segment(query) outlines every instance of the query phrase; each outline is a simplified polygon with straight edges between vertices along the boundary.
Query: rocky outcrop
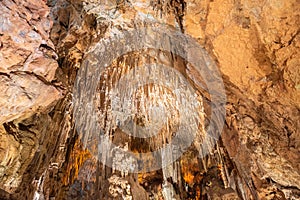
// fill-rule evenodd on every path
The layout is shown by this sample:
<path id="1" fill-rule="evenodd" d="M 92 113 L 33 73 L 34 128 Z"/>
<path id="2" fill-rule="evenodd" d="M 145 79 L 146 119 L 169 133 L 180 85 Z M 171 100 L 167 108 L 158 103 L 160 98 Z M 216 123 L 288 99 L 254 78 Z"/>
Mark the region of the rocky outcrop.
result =
<path id="1" fill-rule="evenodd" d="M 0 118 L 0 155 L 2 159 L 0 165 L 0 197 L 10 199 L 30 198 L 85 199 L 170 199 L 170 195 L 176 199 L 300 199 L 300 169 L 299 165 L 300 107 L 299 39 L 300 8 L 297 0 L 279 1 L 275 0 L 269 1 L 230 0 L 198 1 L 167 0 L 161 1 L 108 1 L 102 2 L 86 0 L 49 1 L 47 7 L 44 1 L 28 1 L 22 2 L 5 0 L 0 3 L 2 14 L 0 18 L 0 63 L 0 82 L 4 92 L 0 94 L 1 113 Z M 74 83 L 78 69 L 83 66 L 82 62 L 103 38 L 130 30 L 139 25 L 136 21 L 150 19 L 166 24 L 176 31 L 191 35 L 206 50 L 216 63 L 222 75 L 227 97 L 225 123 L 221 137 L 209 155 L 199 160 L 197 145 L 192 145 L 170 169 L 178 174 L 176 181 L 171 175 L 166 178 L 167 170 L 125 175 L 97 162 L 90 151 L 85 149 L 74 126 L 72 97 Z M 116 130 L 114 142 L 124 148 L 126 140 L 129 149 L 137 150 L 149 148 L 145 143 L 125 137 Z M 185 63 L 166 54 L 175 64 L 181 72 L 188 72 Z M 204 106 L 208 106 L 210 102 L 209 95 L 202 91 Z M 119 67 L 118 62 L 130 65 L 123 57 L 113 64 Z M 128 57 L 140 57 L 139 53 Z M 158 144 L 163 141 L 153 141 Z"/>
<path id="2" fill-rule="evenodd" d="M 55 73 L 58 66 L 57 59 L 53 44 L 49 38 L 49 34 L 52 24 L 49 15 L 50 11 L 44 2 L 36 1 L 15 1 L 1 1 L 0 6 L 1 13 L 0 20 L 0 86 L 1 84 L 0 105 L 1 109 L 0 113 L 0 132 L 1 144 L 0 155 L 1 159 L 0 166 L 0 188 L 12 193 L 19 185 L 22 180 L 23 174 L 33 158 L 35 153 L 39 148 L 40 131 L 37 131 L 31 128 L 33 122 L 28 123 L 28 118 L 36 118 L 41 113 L 48 113 L 62 96 L 62 91 L 55 83 Z"/>

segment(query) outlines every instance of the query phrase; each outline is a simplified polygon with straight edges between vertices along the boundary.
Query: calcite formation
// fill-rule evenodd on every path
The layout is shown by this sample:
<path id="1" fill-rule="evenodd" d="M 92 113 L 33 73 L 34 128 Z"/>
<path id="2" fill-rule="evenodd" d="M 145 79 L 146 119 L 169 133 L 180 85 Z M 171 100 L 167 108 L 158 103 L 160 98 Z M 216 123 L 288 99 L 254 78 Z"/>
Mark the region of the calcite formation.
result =
<path id="1" fill-rule="evenodd" d="M 90 0 L 46 1 L 38 0 L 2 0 L 0 4 L 0 85 L 1 90 L 0 97 L 0 199 L 167 199 L 300 199 L 300 75 L 299 68 L 300 58 L 299 43 L 300 5 L 298 0 L 261 0 L 257 1 L 243 0 L 158 0 L 96 1 Z M 186 150 L 178 160 L 160 170 L 131 173 L 129 168 L 119 169 L 112 164 L 110 168 L 100 159 L 94 157 L 97 146 L 86 148 L 81 132 L 76 129 L 76 120 L 74 116 L 74 87 L 77 75 L 90 53 L 101 49 L 101 41 L 134 30 L 148 20 L 158 22 L 173 30 L 191 36 L 207 52 L 220 71 L 226 92 L 226 119 L 220 137 L 207 155 L 199 157 L 201 136 Z M 126 69 L 150 62 L 161 62 L 167 65 L 171 64 L 186 77 L 191 77 L 196 74 L 186 61 L 167 52 L 149 50 L 145 52 L 135 52 L 116 58 L 111 66 L 98 66 L 107 68 L 107 79 L 124 75 Z M 111 136 L 117 150 L 123 149 L 136 153 L 160 148 L 171 139 L 162 134 L 149 142 L 142 139 L 129 137 L 121 129 L 116 129 Z M 196 87 L 202 107 L 203 114 L 204 126 L 201 133 L 205 134 L 206 119 L 210 117 L 211 95 Z M 176 124 L 177 108 L 172 100 L 165 104 L 172 109 L 174 118 L 172 123 Z M 153 88 L 161 91 L 166 97 L 171 94 L 165 88 L 146 86 L 147 91 Z M 141 115 L 133 119 L 142 124 L 148 122 L 143 111 Z M 101 85 L 109 89 L 100 79 L 96 84 L 101 98 Z M 113 162 L 118 162 L 126 157 L 114 156 Z M 113 69 L 123 69 L 122 74 L 114 73 Z M 147 60 L 139 59 L 148 54 L 152 57 Z M 150 163 L 154 161 L 153 156 L 145 157 Z M 95 105 L 101 110 L 102 103 L 98 101 Z M 111 121 L 101 118 L 105 124 Z M 156 94 L 154 101 L 160 101 Z M 137 62 L 131 62 L 127 58 L 131 58 Z M 203 81 L 199 76 L 199 84 Z"/>

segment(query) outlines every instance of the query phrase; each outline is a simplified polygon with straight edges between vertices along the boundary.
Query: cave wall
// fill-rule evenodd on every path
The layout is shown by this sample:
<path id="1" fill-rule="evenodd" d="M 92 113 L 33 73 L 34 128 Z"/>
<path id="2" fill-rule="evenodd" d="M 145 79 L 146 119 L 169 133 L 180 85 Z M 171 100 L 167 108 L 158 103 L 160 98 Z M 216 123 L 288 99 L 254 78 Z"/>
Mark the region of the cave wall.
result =
<path id="1" fill-rule="evenodd" d="M 72 111 L 72 91 L 75 78 L 85 53 L 99 41 L 117 29 L 126 30 L 132 27 L 134 19 L 143 13 L 184 33 L 192 36 L 206 49 L 217 64 L 222 74 L 227 96 L 226 113 L 226 121 L 221 138 L 216 149 L 209 158 L 205 158 L 203 167 L 194 157 L 193 150 L 186 153 L 181 160 L 181 171 L 183 179 L 194 193 L 178 198 L 187 199 L 191 196 L 202 198 L 223 199 L 296 199 L 300 197 L 299 135 L 300 122 L 299 105 L 300 101 L 299 42 L 300 6 L 297 0 L 280 1 L 276 0 L 266 1 L 235 0 L 193 1 L 119 1 L 111 3 L 121 16 L 117 19 L 99 15 L 103 2 L 71 0 L 67 1 L 14 1 L 6 0 L 0 2 L 1 15 L 0 20 L 0 78 L 2 90 L 1 97 L 0 155 L 1 159 L 0 168 L 0 197 L 10 199 L 31 198 L 36 195 L 61 199 L 78 197 L 78 174 L 81 166 L 89 170 L 86 160 L 93 166 L 97 162 L 88 158 L 89 154 L 82 149 L 73 126 Z M 161 174 L 157 173 L 142 175 L 137 184 L 135 175 L 130 175 L 119 182 L 126 181 L 131 185 L 131 196 L 135 199 L 146 199 L 146 185 L 156 180 L 161 183 Z M 153 193 L 161 196 L 158 185 Z M 227 172 L 223 178 L 217 174 Z M 138 198 L 138 194 L 145 195 Z"/>

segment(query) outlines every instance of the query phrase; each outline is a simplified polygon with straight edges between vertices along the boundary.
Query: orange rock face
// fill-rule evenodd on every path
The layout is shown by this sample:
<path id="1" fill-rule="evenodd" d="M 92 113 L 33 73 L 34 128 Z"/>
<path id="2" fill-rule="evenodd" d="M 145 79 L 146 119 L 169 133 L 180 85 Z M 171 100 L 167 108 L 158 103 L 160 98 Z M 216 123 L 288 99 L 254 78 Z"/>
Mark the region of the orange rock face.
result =
<path id="1" fill-rule="evenodd" d="M 95 1 L 91 0 L 49 1 L 33 0 L 20 1 L 2 0 L 0 4 L 0 182 L 0 199 L 41 199 L 45 198 L 66 199 L 239 199 L 300 199 L 300 193 L 300 44 L 299 26 L 300 22 L 300 5 L 298 0 L 256 0 L 177 0 Z M 161 170 L 136 174 L 124 173 L 103 165 L 100 160 L 91 157 L 95 152 L 85 149 L 78 135 L 83 135 L 75 127 L 75 120 L 73 114 L 73 87 L 77 73 L 87 55 L 96 48 L 100 41 L 138 27 L 145 19 L 158 21 L 171 29 L 191 36 L 206 50 L 221 72 L 227 95 L 225 124 L 220 139 L 208 155 L 198 159 L 200 139 L 191 145 L 177 161 Z M 136 152 L 145 151 L 152 146 L 159 148 L 166 144 L 163 134 L 150 142 L 123 136 L 119 129 L 110 136 L 118 147 Z M 189 77 L 195 72 L 189 68 L 187 63 L 169 55 L 166 64 L 179 62 L 178 71 Z M 204 100 L 205 117 L 210 117 L 210 96 L 199 90 Z M 116 60 L 125 65 L 131 65 L 130 60 L 125 64 L 126 55 Z M 154 50 L 153 62 L 160 61 L 155 56 Z M 134 52 L 137 59 L 140 52 Z"/>
<path id="2" fill-rule="evenodd" d="M 55 78 L 55 73 L 58 66 L 57 59 L 53 44 L 49 39 L 49 34 L 52 24 L 49 18 L 49 9 L 45 2 L 37 1 L 8 1 L 1 1 L 0 6 L 1 13 L 0 20 L 0 87 L 1 91 L 0 98 L 0 121 L 1 127 L 0 131 L 1 143 L 0 153 L 1 157 L 0 165 L 1 169 L 0 182 L 0 188 L 10 192 L 14 191 L 19 185 L 22 179 L 22 176 L 32 159 L 38 147 L 37 135 L 27 141 L 26 136 L 18 133 L 19 126 L 18 122 L 45 111 L 48 112 L 62 96 L 61 90 L 51 83 Z"/>

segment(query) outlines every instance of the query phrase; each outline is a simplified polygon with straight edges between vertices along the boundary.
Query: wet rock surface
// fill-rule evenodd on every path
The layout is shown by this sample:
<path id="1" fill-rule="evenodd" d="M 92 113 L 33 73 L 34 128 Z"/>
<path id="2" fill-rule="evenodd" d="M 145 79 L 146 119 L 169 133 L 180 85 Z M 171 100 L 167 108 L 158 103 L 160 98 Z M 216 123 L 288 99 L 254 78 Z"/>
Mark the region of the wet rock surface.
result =
<path id="1" fill-rule="evenodd" d="M 300 193 L 300 110 L 299 65 L 300 61 L 299 40 L 300 7 L 298 0 L 278 1 L 259 1 L 255 2 L 246 0 L 234 1 L 192 1 L 171 0 L 159 1 L 111 1 L 102 2 L 86 0 L 52 1 L 13 1 L 5 0 L 0 2 L 0 85 L 3 89 L 0 95 L 0 158 L 0 199 L 7 199 L 195 199 L 300 199 Z M 135 29 L 137 19 L 153 19 L 167 24 L 175 30 L 189 34 L 199 42 L 216 62 L 222 74 L 227 96 L 225 125 L 220 139 L 208 156 L 199 160 L 197 144 L 193 144 L 179 159 L 166 169 L 136 174 L 126 174 L 104 166 L 92 156 L 90 150 L 85 149 L 74 126 L 72 97 L 73 87 L 77 72 L 86 55 L 102 39 L 123 31 Z M 128 148 L 134 151 L 148 149 L 152 143 L 143 143 L 137 139 L 133 140 L 117 130 L 113 141 L 122 148 Z M 209 95 L 203 93 L 204 107 L 209 105 Z M 186 69 L 185 62 L 176 64 L 183 73 Z M 127 60 L 121 57 L 119 63 Z M 153 141 L 158 144 L 163 141 Z"/>

